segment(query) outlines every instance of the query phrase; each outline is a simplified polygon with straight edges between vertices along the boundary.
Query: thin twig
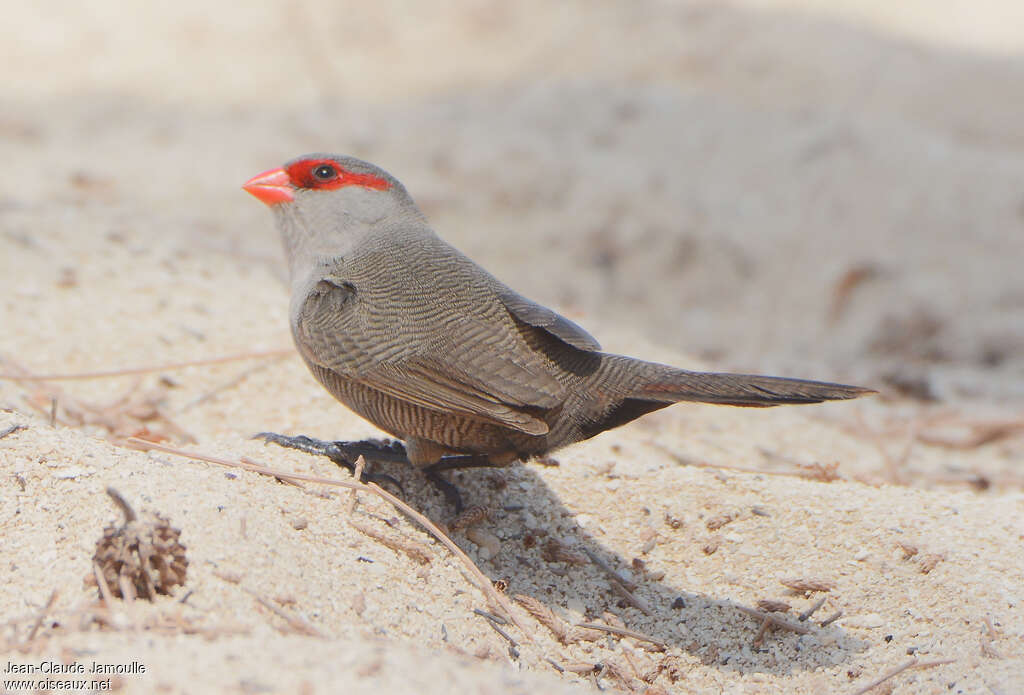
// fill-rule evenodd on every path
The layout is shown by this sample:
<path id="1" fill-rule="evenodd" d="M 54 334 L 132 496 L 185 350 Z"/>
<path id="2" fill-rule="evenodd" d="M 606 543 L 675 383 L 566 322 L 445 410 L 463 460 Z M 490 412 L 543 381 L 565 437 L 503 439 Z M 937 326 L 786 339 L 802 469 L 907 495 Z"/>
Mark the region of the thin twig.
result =
<path id="1" fill-rule="evenodd" d="M 518 603 L 535 619 L 550 630 L 553 635 L 563 644 L 568 644 L 573 641 L 575 636 L 567 623 L 559 617 L 546 605 L 535 597 L 519 594 L 514 596 L 514 600 Z"/>
<path id="2" fill-rule="evenodd" d="M 509 643 L 512 648 L 516 648 L 518 644 L 514 638 L 510 635 L 495 622 L 488 619 L 487 624 Z"/>
<path id="3" fill-rule="evenodd" d="M 964 423 L 970 433 L 966 437 L 959 439 L 944 437 L 924 431 L 919 431 L 917 435 L 918 440 L 927 445 L 952 449 L 972 449 L 1004 439 L 1024 430 L 1024 418 L 1008 420 L 985 422 L 984 421 L 968 422 Z"/>
<path id="4" fill-rule="evenodd" d="M 50 611 L 55 603 L 59 594 L 58 590 L 54 588 L 47 602 L 41 610 L 25 641 L 26 643 L 30 642 L 34 639 L 46 616 Z"/>
<path id="5" fill-rule="evenodd" d="M 361 455 L 356 459 L 353 475 L 354 479 L 358 482 L 363 482 L 363 474 L 366 464 L 365 456 Z M 354 489 L 349 492 L 350 498 L 348 508 L 349 515 L 351 516 L 354 512 L 357 501 L 357 490 Z"/>
<path id="6" fill-rule="evenodd" d="M 137 516 L 133 508 L 117 490 L 108 486 L 106 492 L 121 510 L 125 517 L 125 522 L 126 524 L 136 520 Z"/>
<path id="7" fill-rule="evenodd" d="M 647 603 L 628 590 L 625 585 L 621 583 L 618 579 L 612 577 L 610 583 L 613 589 L 629 604 L 647 615 L 653 615 Z"/>
<path id="8" fill-rule="evenodd" d="M 587 555 L 591 562 L 605 573 L 611 581 L 612 588 L 624 598 L 629 604 L 648 615 L 652 614 L 650 608 L 646 602 L 635 596 L 632 592 L 638 587 L 635 583 L 628 580 L 616 571 L 601 558 L 584 546 L 583 551 Z"/>
<path id="9" fill-rule="evenodd" d="M 817 468 L 807 470 L 789 471 L 730 465 L 701 461 L 680 455 L 661 443 L 650 441 L 650 445 L 660 450 L 681 465 L 704 469 L 716 469 L 734 472 L 776 476 L 791 477 L 814 480 L 821 480 L 821 474 Z M 835 479 L 846 480 L 842 476 L 836 475 Z"/>
<path id="10" fill-rule="evenodd" d="M 191 401 L 182 406 L 177 412 L 183 413 L 192 408 L 214 398 L 221 393 L 237 386 L 246 380 L 254 374 L 265 369 L 286 357 L 290 353 L 282 353 L 282 354 L 268 359 L 266 361 L 248 368 L 242 371 L 234 377 L 226 382 L 217 386 Z"/>
<path id="11" fill-rule="evenodd" d="M 503 625 L 509 624 L 509 621 L 502 617 L 475 607 L 472 612 L 490 621 Z"/>
<path id="12" fill-rule="evenodd" d="M 0 440 L 10 435 L 19 431 L 27 429 L 26 425 L 19 424 L 15 424 L 7 428 L 0 432 Z"/>
<path id="13" fill-rule="evenodd" d="M 289 477 L 287 478 L 276 478 L 277 481 L 283 484 L 290 485 L 303 490 L 307 489 L 301 483 Z M 239 458 L 242 463 L 251 466 L 255 466 L 257 469 L 263 466 L 257 461 L 247 456 L 243 456 Z"/>
<path id="14" fill-rule="evenodd" d="M 103 602 L 109 613 L 113 606 L 113 595 L 110 589 L 103 572 L 98 563 L 93 561 L 93 570 Z"/>
<path id="15" fill-rule="evenodd" d="M 630 667 L 632 671 L 634 678 L 638 680 L 642 680 L 642 677 L 634 661 L 627 650 L 623 650 L 622 655 L 624 659 Z"/>
<path id="16" fill-rule="evenodd" d="M 32 395 L 27 398 L 28 405 L 44 415 L 48 415 L 53 426 L 58 424 L 74 427 L 85 425 L 98 425 L 104 427 L 115 440 L 129 433 L 145 439 L 148 434 L 163 436 L 161 432 L 149 433 L 149 422 L 161 421 L 168 434 L 196 441 L 194 437 L 172 422 L 157 402 L 155 394 L 149 395 L 136 393 L 142 377 L 138 377 L 125 394 L 112 403 L 104 405 L 84 402 L 75 399 L 54 384 L 44 384 L 38 387 Z M 35 376 L 22 365 L 8 357 L 0 356 L 0 363 L 5 363 L 16 373 L 15 380 L 33 380 Z M 47 411 L 44 399 L 48 399 L 50 407 Z"/>
<path id="17" fill-rule="evenodd" d="M 924 421 L 921 417 L 914 418 L 908 422 L 905 428 L 900 434 L 904 435 L 905 440 L 901 452 L 897 457 L 893 457 L 883 442 L 880 434 L 873 432 L 865 421 L 863 413 L 856 410 L 856 420 L 865 438 L 872 444 L 882 457 L 889 478 L 888 482 L 906 486 L 909 482 L 904 470 Z"/>
<path id="18" fill-rule="evenodd" d="M 546 657 L 545 660 L 547 662 L 560 673 L 564 673 L 566 669 L 564 668 L 552 659 L 550 657 Z"/>
<path id="19" fill-rule="evenodd" d="M 759 620 L 767 620 L 771 622 L 774 627 L 783 629 L 802 634 L 808 634 L 811 630 L 806 626 L 788 621 L 771 613 L 767 613 L 739 604 L 734 604 L 734 607 L 738 610 Z"/>
<path id="20" fill-rule="evenodd" d="M 955 659 L 946 659 L 927 662 L 921 662 L 915 657 L 892 669 L 884 674 L 876 680 L 856 691 L 851 695 L 863 695 L 887 680 L 909 669 L 914 668 L 924 669 L 947 664 L 955 662 Z"/>
<path id="21" fill-rule="evenodd" d="M 479 588 L 488 598 L 491 603 L 505 612 L 522 633 L 525 640 L 530 641 L 528 629 L 516 615 L 509 601 L 495 589 L 490 581 L 475 564 L 435 523 L 403 501 L 374 483 L 359 483 L 298 473 L 292 473 L 274 469 L 270 467 L 215 457 L 163 445 L 130 437 L 126 442 L 140 448 L 157 450 L 194 460 L 198 460 L 233 468 L 240 468 L 268 476 L 284 480 L 303 481 L 365 491 L 377 495 L 394 506 L 399 511 L 425 529 L 447 548 L 466 568 Z"/>
<path id="22" fill-rule="evenodd" d="M 827 596 L 823 596 L 806 610 L 799 614 L 798 619 L 800 622 L 804 622 L 825 603 Z"/>
<path id="23" fill-rule="evenodd" d="M 628 580 L 616 571 L 601 558 L 584 546 L 583 550 L 593 564 L 595 565 L 611 578 L 623 586 L 627 591 L 632 591 L 638 588 L 636 584 Z"/>
<path id="24" fill-rule="evenodd" d="M 253 590 L 239 584 L 241 589 L 252 596 L 262 605 L 286 621 L 286 622 L 292 630 L 298 633 L 316 637 L 324 638 L 327 636 L 310 623 L 304 618 L 290 613 L 259 594 Z"/>
<path id="25" fill-rule="evenodd" d="M 104 370 L 91 372 L 61 373 L 41 375 L 0 374 L 0 380 L 27 381 L 80 380 L 116 377 L 182 369 L 195 366 L 203 366 L 243 360 L 285 356 L 289 354 L 296 354 L 294 348 L 283 349 L 245 353 L 234 355 L 175 363 L 110 370 Z"/>
<path id="26" fill-rule="evenodd" d="M 839 619 L 843 614 L 843 610 L 837 610 L 837 611 L 819 623 L 819 627 L 825 627 L 829 625 Z"/>
<path id="27" fill-rule="evenodd" d="M 212 574 L 226 583 L 235 585 L 252 596 L 261 604 L 286 621 L 293 630 L 301 634 L 320 637 L 326 636 L 303 617 L 293 615 L 274 604 L 253 590 L 242 585 L 242 578 L 238 575 L 217 570 L 213 570 Z"/>
<path id="28" fill-rule="evenodd" d="M 854 290 L 864 283 L 878 276 L 881 272 L 880 266 L 869 263 L 863 263 L 849 267 L 832 288 L 832 295 L 828 315 L 829 324 L 835 324 L 846 310 Z"/>
<path id="29" fill-rule="evenodd" d="M 349 524 L 358 531 L 396 552 L 401 552 L 414 561 L 421 565 L 425 565 L 431 563 L 431 554 L 427 547 L 411 541 L 399 538 L 391 538 L 370 526 L 354 519 L 349 519 Z M 353 495 L 358 491 L 353 490 Z"/>
<path id="30" fill-rule="evenodd" d="M 772 624 L 772 621 L 766 618 L 762 623 L 751 644 L 756 647 L 761 645 L 764 636 L 769 628 Z"/>
<path id="31" fill-rule="evenodd" d="M 597 630 L 617 635 L 622 637 L 626 637 L 653 644 L 663 648 L 667 648 L 666 643 L 662 641 L 633 630 L 605 625 L 596 623 L 579 623 L 574 626 L 580 628 Z"/>
<path id="32" fill-rule="evenodd" d="M 984 628 L 980 637 L 981 652 L 985 657 L 1000 659 L 1004 658 L 1000 652 L 995 647 L 993 641 L 997 636 L 996 631 L 990 619 L 986 616 L 983 620 Z"/>

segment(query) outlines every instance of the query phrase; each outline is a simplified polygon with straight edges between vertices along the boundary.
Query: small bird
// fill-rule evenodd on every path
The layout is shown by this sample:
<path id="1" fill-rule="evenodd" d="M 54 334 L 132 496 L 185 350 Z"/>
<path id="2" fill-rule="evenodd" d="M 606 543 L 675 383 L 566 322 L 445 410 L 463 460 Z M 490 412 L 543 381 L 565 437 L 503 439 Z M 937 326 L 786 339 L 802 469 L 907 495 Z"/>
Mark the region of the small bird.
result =
<path id="1" fill-rule="evenodd" d="M 348 465 L 358 453 L 377 453 L 376 458 L 402 458 L 431 472 L 456 467 L 501 466 L 554 451 L 680 401 L 759 407 L 854 398 L 874 391 L 856 386 L 758 375 L 695 372 L 605 352 L 591 335 L 567 318 L 515 292 L 442 239 L 433 230 L 400 181 L 374 165 L 348 156 L 310 153 L 252 178 L 242 187 L 271 208 L 284 243 L 291 276 L 290 324 L 295 344 L 315 378 L 341 403 L 404 443 L 404 448 L 265 435 L 269 441 L 331 456 Z"/>

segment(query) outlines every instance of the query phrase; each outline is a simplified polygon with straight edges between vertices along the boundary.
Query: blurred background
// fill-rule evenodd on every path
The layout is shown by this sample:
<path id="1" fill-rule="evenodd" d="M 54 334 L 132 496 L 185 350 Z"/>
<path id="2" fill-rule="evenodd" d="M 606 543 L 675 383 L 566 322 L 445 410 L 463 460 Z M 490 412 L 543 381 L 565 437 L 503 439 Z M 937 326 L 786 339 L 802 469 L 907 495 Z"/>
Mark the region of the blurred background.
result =
<path id="1" fill-rule="evenodd" d="M 402 180 L 442 235 L 525 295 L 563 310 L 617 350 L 638 352 L 631 335 L 696 356 L 714 367 L 886 384 L 920 397 L 1024 399 L 1024 4 L 1012 1 L 747 0 L 728 3 L 644 0 L 383 2 L 130 3 L 92 2 L 8 3 L 0 31 L 0 136 L 4 165 L 0 180 L 1 269 L 18 282 L 6 299 L 10 312 L 25 312 L 68 273 L 89 275 L 88 261 L 108 245 L 128 246 L 127 261 L 160 244 L 197 257 L 224 255 L 240 266 L 264 266 L 283 281 L 279 243 L 265 209 L 238 189 L 249 176 L 310 151 L 348 153 L 373 161 Z M 66 316 L 51 318 L 54 331 L 97 320 L 94 310 L 75 311 L 70 297 Z M 23 248 L 52 259 L 43 271 L 24 272 Z M 7 348 L 23 354 L 37 336 L 7 337 Z M 288 345 L 282 307 L 273 311 L 273 333 Z M 106 296 L 104 311 L 115 316 L 125 296 Z M 79 364 L 103 364 L 102 353 Z"/>

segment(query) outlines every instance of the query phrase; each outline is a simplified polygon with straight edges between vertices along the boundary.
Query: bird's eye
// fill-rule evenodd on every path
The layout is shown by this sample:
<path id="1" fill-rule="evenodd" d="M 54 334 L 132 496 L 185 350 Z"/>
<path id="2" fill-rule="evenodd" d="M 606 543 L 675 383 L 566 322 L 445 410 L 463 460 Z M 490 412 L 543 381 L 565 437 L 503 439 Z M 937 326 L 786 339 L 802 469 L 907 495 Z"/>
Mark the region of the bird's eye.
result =
<path id="1" fill-rule="evenodd" d="M 322 182 L 330 181 L 337 177 L 337 170 L 333 166 L 326 164 L 321 164 L 313 169 L 312 174 L 315 179 Z"/>

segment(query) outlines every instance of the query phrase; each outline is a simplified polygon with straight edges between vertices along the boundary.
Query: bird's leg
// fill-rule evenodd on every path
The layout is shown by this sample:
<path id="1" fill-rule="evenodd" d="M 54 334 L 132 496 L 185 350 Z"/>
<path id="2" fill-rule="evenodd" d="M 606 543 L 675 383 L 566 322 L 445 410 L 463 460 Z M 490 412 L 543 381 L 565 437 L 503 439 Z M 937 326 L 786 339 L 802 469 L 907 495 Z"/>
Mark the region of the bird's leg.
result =
<path id="1" fill-rule="evenodd" d="M 400 441 L 367 440 L 354 442 L 337 441 L 329 442 L 302 435 L 292 437 L 269 432 L 262 432 L 252 438 L 262 439 L 266 442 L 316 455 L 325 456 L 337 465 L 347 468 L 350 472 L 355 473 L 355 462 L 361 455 L 368 461 L 374 461 L 390 463 L 395 462 L 399 463 L 407 462 L 405 449 Z M 364 480 L 379 483 L 385 482 L 393 485 L 404 494 L 401 484 L 394 478 L 386 474 L 363 471 Z"/>
<path id="2" fill-rule="evenodd" d="M 288 436 L 270 432 L 257 433 L 254 438 L 314 455 L 321 455 L 354 473 L 356 460 L 362 455 L 367 461 L 410 464 L 404 444 L 395 440 L 367 440 L 350 442 L 340 441 L 329 442 L 302 435 Z M 464 510 L 461 494 L 456 486 L 439 474 L 444 471 L 469 468 L 493 467 L 494 463 L 485 455 L 466 455 L 461 454 L 443 456 L 435 463 L 420 468 L 426 477 L 441 493 L 458 515 Z M 384 482 L 391 483 L 404 494 L 404 490 L 396 479 L 386 474 L 363 472 L 364 479 L 373 482 Z"/>
<path id="3" fill-rule="evenodd" d="M 446 500 L 454 509 L 457 515 L 461 513 L 464 507 L 459 489 L 452 483 L 444 478 L 439 474 L 443 471 L 469 468 L 494 467 L 486 455 L 449 455 L 443 457 L 435 463 L 421 469 L 427 478 L 444 496 Z"/>
<path id="4" fill-rule="evenodd" d="M 487 455 L 458 454 L 460 455 L 449 455 L 442 457 L 438 462 L 424 468 L 424 470 L 435 473 L 445 471 L 472 468 L 492 468 L 496 466 Z"/>

